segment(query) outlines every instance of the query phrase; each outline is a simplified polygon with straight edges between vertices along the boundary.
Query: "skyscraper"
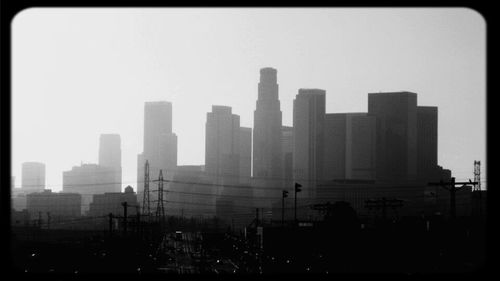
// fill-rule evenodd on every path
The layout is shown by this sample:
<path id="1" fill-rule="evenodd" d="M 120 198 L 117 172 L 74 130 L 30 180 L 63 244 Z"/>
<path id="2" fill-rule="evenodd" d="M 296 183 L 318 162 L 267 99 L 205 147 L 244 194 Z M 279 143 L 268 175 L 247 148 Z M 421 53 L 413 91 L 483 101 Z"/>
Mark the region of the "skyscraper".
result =
<path id="1" fill-rule="evenodd" d="M 44 163 L 34 162 L 24 162 L 22 165 L 22 174 L 21 185 L 22 191 L 26 193 L 43 191 L 45 188 L 45 177 L 46 169 Z"/>
<path id="2" fill-rule="evenodd" d="M 101 134 L 100 138 L 99 153 L 99 165 L 105 167 L 113 169 L 114 178 L 113 182 L 115 186 L 114 190 L 120 191 L 121 189 L 122 178 L 121 155 L 121 140 L 119 134 Z"/>
<path id="3" fill-rule="evenodd" d="M 418 132 L 417 141 L 417 176 L 418 180 L 426 182 L 440 180 L 440 172 L 438 168 L 438 163 L 437 159 L 438 153 L 438 108 L 429 106 L 417 106 L 417 134 Z"/>
<path id="4" fill-rule="evenodd" d="M 252 165 L 251 161 L 252 153 L 252 128 L 240 127 L 240 136 L 239 143 L 240 147 L 239 150 L 239 155 L 240 159 L 239 166 L 240 183 L 250 184 L 251 172 Z"/>
<path id="5" fill-rule="evenodd" d="M 375 164 L 376 148 L 375 143 L 376 135 L 375 133 L 376 121 L 374 116 L 369 116 L 365 113 L 333 113 L 325 115 L 325 135 L 324 166 L 323 179 L 328 180 L 375 180 Z"/>
<path id="6" fill-rule="evenodd" d="M 376 117 L 376 144 L 377 150 L 376 159 L 376 173 L 378 182 L 407 182 L 416 180 L 417 168 L 417 94 L 409 92 L 389 92 L 385 93 L 368 93 L 368 114 Z"/>
<path id="7" fill-rule="evenodd" d="M 231 218 L 234 210 L 235 196 L 242 196 L 242 189 L 230 186 L 240 184 L 240 135 L 241 131 L 240 124 L 240 116 L 231 113 L 231 107 L 225 106 L 212 106 L 212 112 L 207 113 L 206 132 L 205 169 L 207 176 L 216 187 L 216 213 L 221 219 L 226 220 Z"/>
<path id="8" fill-rule="evenodd" d="M 277 83 L 277 71 L 273 68 L 262 68 L 260 71 L 260 81 L 258 84 L 258 97 L 254 114 L 253 158 L 253 176 L 259 178 L 281 178 L 283 172 L 282 168 L 281 149 L 281 137 L 282 115 L 280 108 L 280 103 L 278 95 L 279 87 Z"/>
<path id="9" fill-rule="evenodd" d="M 293 187 L 293 127 L 286 126 L 282 126 L 282 149 L 283 169 L 284 189 L 288 189 Z"/>
<path id="10" fill-rule="evenodd" d="M 149 170 L 150 180 L 158 179 L 160 169 L 163 170 L 164 179 L 171 179 L 174 171 L 177 165 L 177 135 L 172 132 L 172 103 L 164 101 L 146 102 L 144 109 L 144 142 L 143 152 L 138 157 L 138 165 L 137 188 L 138 200 L 142 203 L 144 187 L 144 165 L 147 160 L 149 163 Z"/>
<path id="11" fill-rule="evenodd" d="M 316 195 L 316 186 L 318 181 L 322 179 L 324 160 L 324 133 L 325 111 L 325 99 L 326 91 L 319 89 L 299 89 L 299 92 L 294 101 L 293 114 L 293 143 L 294 147 L 293 152 L 293 167 L 294 181 L 302 184 L 302 192 L 301 196 L 308 198 L 310 200 L 314 200 Z"/>
<path id="12" fill-rule="evenodd" d="M 231 113 L 231 107 L 225 106 L 217 106 L 213 105 L 212 112 L 207 113 L 206 130 L 205 169 L 207 174 L 218 184 L 222 184 L 226 182 L 239 183 L 239 166 L 240 160 L 239 156 L 240 150 L 240 116 Z"/>

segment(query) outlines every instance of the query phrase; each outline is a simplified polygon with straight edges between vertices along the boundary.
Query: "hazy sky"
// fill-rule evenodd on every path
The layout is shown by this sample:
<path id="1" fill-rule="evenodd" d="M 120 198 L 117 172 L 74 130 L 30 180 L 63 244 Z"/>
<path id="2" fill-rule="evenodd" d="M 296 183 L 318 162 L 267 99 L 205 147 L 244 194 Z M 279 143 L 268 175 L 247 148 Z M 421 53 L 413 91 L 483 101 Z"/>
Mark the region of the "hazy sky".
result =
<path id="1" fill-rule="evenodd" d="M 409 91 L 418 93 L 418 105 L 438 106 L 439 147 L 438 164 L 452 171 L 457 180 L 473 179 L 473 161 L 480 160 L 482 164 L 482 179 L 485 180 L 486 130 L 485 43 L 486 25 L 482 17 L 473 10 L 457 8 L 402 9 L 363 8 L 213 9 L 169 8 L 139 9 L 123 8 L 101 9 L 33 9 L 21 11 L 12 22 L 12 165 L 17 187 L 21 185 L 21 162 L 37 161 L 46 163 L 47 188 L 57 191 L 62 190 L 62 172 L 82 163 L 97 163 L 100 133 L 117 133 L 121 135 L 122 149 L 123 184 L 136 187 L 137 154 L 142 152 L 144 102 L 163 100 L 173 102 L 173 130 L 178 136 L 178 164 L 204 165 L 206 115 L 214 104 L 232 106 L 234 114 L 240 115 L 242 126 L 252 127 L 260 67 L 275 67 L 278 71 L 279 94 L 284 125 L 292 126 L 293 100 L 299 88 L 320 88 L 326 90 L 326 112 L 367 112 L 368 92 Z"/>

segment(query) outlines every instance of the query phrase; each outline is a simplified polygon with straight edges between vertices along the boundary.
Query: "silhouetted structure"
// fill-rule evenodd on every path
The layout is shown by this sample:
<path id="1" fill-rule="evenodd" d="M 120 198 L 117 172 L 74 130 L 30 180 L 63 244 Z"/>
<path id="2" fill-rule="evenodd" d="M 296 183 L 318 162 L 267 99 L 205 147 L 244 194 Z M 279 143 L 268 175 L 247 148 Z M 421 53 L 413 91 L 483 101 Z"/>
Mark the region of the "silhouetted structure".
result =
<path id="1" fill-rule="evenodd" d="M 34 162 L 24 162 L 22 165 L 22 179 L 21 186 L 22 190 L 26 193 L 37 192 L 43 191 L 45 188 L 45 178 L 46 168 L 44 163 Z"/>
<path id="2" fill-rule="evenodd" d="M 150 169 L 149 173 L 151 178 L 156 178 L 162 168 L 165 179 L 171 179 L 172 175 L 171 171 L 175 170 L 177 163 L 177 135 L 172 132 L 172 103 L 165 101 L 158 101 L 156 102 L 146 102 L 144 106 L 144 140 L 143 153 L 138 155 L 138 162 L 137 189 L 139 201 L 142 202 L 144 186 L 144 169 L 145 161 L 148 160 Z"/>
<path id="3" fill-rule="evenodd" d="M 249 180 L 244 176 L 248 175 L 248 170 L 244 171 L 240 167 L 240 163 L 249 168 L 251 159 L 248 156 L 249 148 L 248 131 L 242 131 L 240 124 L 240 119 L 238 115 L 232 114 L 230 107 L 224 106 L 212 106 L 212 112 L 207 113 L 206 132 L 205 169 L 210 181 L 216 184 L 217 189 L 216 193 L 220 198 L 216 199 L 217 208 L 216 213 L 222 215 L 222 219 L 231 219 L 234 209 L 227 207 L 235 204 L 235 199 L 238 203 L 239 198 L 249 197 L 252 195 L 250 189 L 233 188 L 229 185 L 238 185 Z M 223 207 L 223 211 L 218 210 Z M 245 175 L 240 174 L 245 172 Z M 233 195 L 233 198 L 228 197 Z"/>
<path id="4" fill-rule="evenodd" d="M 166 210 L 169 215 L 179 216 L 183 216 L 187 218 L 196 217 L 200 217 L 209 218 L 215 215 L 215 189 L 210 186 L 210 182 L 205 173 L 203 165 L 179 165 L 176 169 L 173 179 L 168 188 L 168 198 L 166 206 Z"/>
<path id="5" fill-rule="evenodd" d="M 105 167 L 95 164 L 83 164 L 80 166 L 73 166 L 71 170 L 63 172 L 63 192 L 70 193 L 78 193 L 82 195 L 82 213 L 85 214 L 89 210 L 89 205 L 92 201 L 92 196 L 95 194 L 103 194 L 107 192 L 121 192 L 121 187 L 115 184 L 116 176 L 116 170 L 113 168 Z"/>
<path id="6" fill-rule="evenodd" d="M 386 93 L 368 93 L 368 114 L 376 117 L 377 122 L 376 133 L 377 136 L 376 141 L 377 152 L 376 157 L 377 181 L 402 182 L 412 181 L 416 179 L 417 171 L 417 94 L 409 92 L 388 92 Z"/>
<path id="7" fill-rule="evenodd" d="M 440 173 L 437 160 L 438 156 L 438 108 L 429 106 L 418 106 L 417 109 L 417 179 L 422 182 L 426 182 L 439 180 L 441 176 Z"/>
<path id="8" fill-rule="evenodd" d="M 325 114 L 325 90 L 317 89 L 299 89 L 299 92 L 294 101 L 293 116 L 293 143 L 294 147 L 293 154 L 293 165 L 294 181 L 300 183 L 303 187 L 303 191 L 301 195 L 310 200 L 314 200 L 316 196 L 316 185 L 318 180 L 322 179 L 324 160 L 324 136 Z"/>
<path id="9" fill-rule="evenodd" d="M 282 178 L 281 139 L 282 113 L 280 109 L 279 92 L 279 86 L 277 83 L 277 73 L 276 69 L 267 67 L 260 70 L 260 80 L 258 86 L 258 97 L 254 114 L 253 165 L 253 176 L 260 178 Z"/>
<path id="10" fill-rule="evenodd" d="M 293 127 L 286 126 L 282 126 L 282 149 L 283 169 L 284 189 L 290 189 L 293 185 L 293 148 L 294 150 L 293 143 Z"/>
<path id="11" fill-rule="evenodd" d="M 323 180 L 375 180 L 376 165 L 376 120 L 374 116 L 369 116 L 365 113 L 331 113 L 325 115 L 324 167 Z"/>
<path id="12" fill-rule="evenodd" d="M 132 187 L 127 185 L 124 192 L 119 192 L 99 194 L 93 196 L 93 199 L 89 209 L 89 216 L 103 216 L 107 215 L 111 213 L 117 216 L 121 215 L 123 211 L 122 202 L 127 202 L 129 206 L 138 206 L 137 196 Z"/>
<path id="13" fill-rule="evenodd" d="M 82 198 L 80 194 L 72 193 L 55 193 L 48 189 L 41 192 L 27 194 L 27 210 L 31 218 L 39 217 L 39 213 L 45 214 L 49 211 L 52 218 L 70 218 L 79 217 L 81 214 L 81 210 Z"/>
<path id="14" fill-rule="evenodd" d="M 121 139 L 119 134 L 100 134 L 99 157 L 99 165 L 105 167 L 113 169 L 114 173 L 114 178 L 113 182 L 115 186 L 114 189 L 121 192 L 122 178 L 121 155 Z"/>
<path id="15" fill-rule="evenodd" d="M 260 79 L 258 85 L 258 96 L 254 113 L 253 155 L 253 169 L 252 173 L 253 177 L 252 184 L 255 187 L 253 193 L 256 198 L 268 198 L 268 200 L 263 199 L 255 201 L 255 207 L 270 207 L 273 201 L 279 199 L 281 195 L 279 190 L 266 189 L 266 187 L 273 186 L 278 188 L 283 185 L 283 164 L 281 144 L 282 113 L 280 109 L 279 90 L 279 86 L 277 82 L 277 70 L 270 67 L 260 69 Z"/>

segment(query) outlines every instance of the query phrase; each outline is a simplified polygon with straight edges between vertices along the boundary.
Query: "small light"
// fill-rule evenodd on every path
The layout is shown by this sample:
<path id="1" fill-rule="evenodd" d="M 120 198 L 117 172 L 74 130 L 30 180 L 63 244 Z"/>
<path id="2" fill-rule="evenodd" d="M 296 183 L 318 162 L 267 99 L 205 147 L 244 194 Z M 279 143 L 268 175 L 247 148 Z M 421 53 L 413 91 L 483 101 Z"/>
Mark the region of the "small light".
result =
<path id="1" fill-rule="evenodd" d="M 34 257 L 36 254 L 34 253 L 30 256 Z"/>
<path id="2" fill-rule="evenodd" d="M 289 261 L 287 258 L 286 263 L 290 263 L 290 259 Z"/>

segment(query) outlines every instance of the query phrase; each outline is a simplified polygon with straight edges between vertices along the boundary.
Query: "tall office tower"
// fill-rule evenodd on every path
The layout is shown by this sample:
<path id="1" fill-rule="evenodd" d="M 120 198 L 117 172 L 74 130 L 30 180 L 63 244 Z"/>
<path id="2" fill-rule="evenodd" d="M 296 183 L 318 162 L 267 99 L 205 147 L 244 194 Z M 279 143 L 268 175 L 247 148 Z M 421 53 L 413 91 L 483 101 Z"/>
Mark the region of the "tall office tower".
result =
<path id="1" fill-rule="evenodd" d="M 119 134 L 100 134 L 99 157 L 99 165 L 105 167 L 112 168 L 114 171 L 114 178 L 113 182 L 115 186 L 114 189 L 117 190 L 121 190 L 122 178 L 121 155 L 121 140 Z"/>
<path id="2" fill-rule="evenodd" d="M 39 192 L 45 190 L 45 175 L 46 171 L 45 164 L 37 162 L 24 162 L 22 165 L 22 171 L 21 188 L 24 193 Z"/>
<path id="3" fill-rule="evenodd" d="M 417 109 L 417 177 L 419 181 L 427 182 L 432 181 L 440 181 L 440 171 L 438 167 L 437 157 L 438 153 L 438 108 L 429 106 L 418 106 Z"/>
<path id="4" fill-rule="evenodd" d="M 293 127 L 286 126 L 282 126 L 282 149 L 283 169 L 284 189 L 291 189 L 293 186 Z"/>
<path id="5" fill-rule="evenodd" d="M 239 150 L 239 154 L 240 158 L 239 167 L 240 183 L 249 184 L 251 183 L 251 172 L 252 164 L 251 160 L 252 152 L 252 129 L 245 127 L 240 127 Z"/>
<path id="6" fill-rule="evenodd" d="M 71 170 L 67 171 L 63 171 L 63 192 L 68 193 L 77 193 L 82 195 L 82 213 L 84 214 L 89 209 L 89 205 L 92 201 L 93 194 L 102 194 L 108 192 L 121 192 L 121 187 L 116 185 L 114 182 L 115 178 L 115 171 L 113 168 L 102 166 L 95 164 L 83 164 L 80 166 L 73 166 Z"/>
<path id="7" fill-rule="evenodd" d="M 262 68 L 260 71 L 260 81 L 258 84 L 258 97 L 254 114 L 253 158 L 253 176 L 257 178 L 282 178 L 281 144 L 281 137 L 282 115 L 280 108 L 280 103 L 278 95 L 279 86 L 277 83 L 277 71 L 273 68 Z"/>
<path id="8" fill-rule="evenodd" d="M 376 134 L 376 120 L 374 116 L 368 116 L 367 113 L 334 113 L 325 115 L 325 136 L 324 165 L 323 180 L 375 180 Z"/>
<path id="9" fill-rule="evenodd" d="M 301 197 L 314 201 L 316 194 L 316 188 L 318 181 L 322 179 L 324 159 L 324 131 L 325 109 L 325 99 L 326 91 L 319 89 L 299 89 L 299 92 L 294 101 L 293 116 L 293 143 L 294 147 L 293 152 L 293 163 L 294 181 L 302 184 L 302 190 Z"/>
<path id="10" fill-rule="evenodd" d="M 212 178 L 213 182 L 218 184 L 231 183 L 239 183 L 239 175 L 240 169 L 239 167 L 240 159 L 239 155 L 240 151 L 240 116 L 231 113 L 231 107 L 225 106 L 212 106 L 212 112 L 207 113 L 206 129 L 205 170 L 208 176 Z"/>
<path id="11" fill-rule="evenodd" d="M 368 93 L 368 114 L 376 117 L 377 128 L 376 129 L 376 144 L 377 150 L 376 159 L 376 173 L 378 182 L 407 182 L 416 180 L 417 168 L 417 94 L 409 92 L 389 92 L 385 93 Z"/>
<path id="12" fill-rule="evenodd" d="M 163 172 L 164 179 L 171 179 L 174 171 L 177 165 L 177 138 L 176 134 L 172 132 L 172 103 L 164 101 L 146 102 L 144 109 L 144 144 L 142 156 L 138 156 L 138 166 L 137 187 L 138 199 L 142 205 L 142 201 L 144 186 L 144 165 L 147 160 L 149 163 L 149 170 L 150 180 L 158 179 L 160 168 Z M 155 188 L 150 184 L 150 190 Z"/>
<path id="13" fill-rule="evenodd" d="M 252 192 L 249 185 L 245 186 L 248 174 L 251 132 L 248 128 L 240 128 L 240 116 L 231 113 L 231 107 L 223 106 L 212 106 L 212 112 L 207 113 L 206 132 L 205 169 L 208 179 L 217 186 L 216 209 L 216 214 L 222 215 L 221 219 L 226 220 L 231 219 L 234 212 L 241 212 L 240 207 L 244 205 L 248 206 L 251 202 Z M 251 207 L 247 211 L 252 212 Z M 243 167 L 239 166 L 243 163 Z"/>

